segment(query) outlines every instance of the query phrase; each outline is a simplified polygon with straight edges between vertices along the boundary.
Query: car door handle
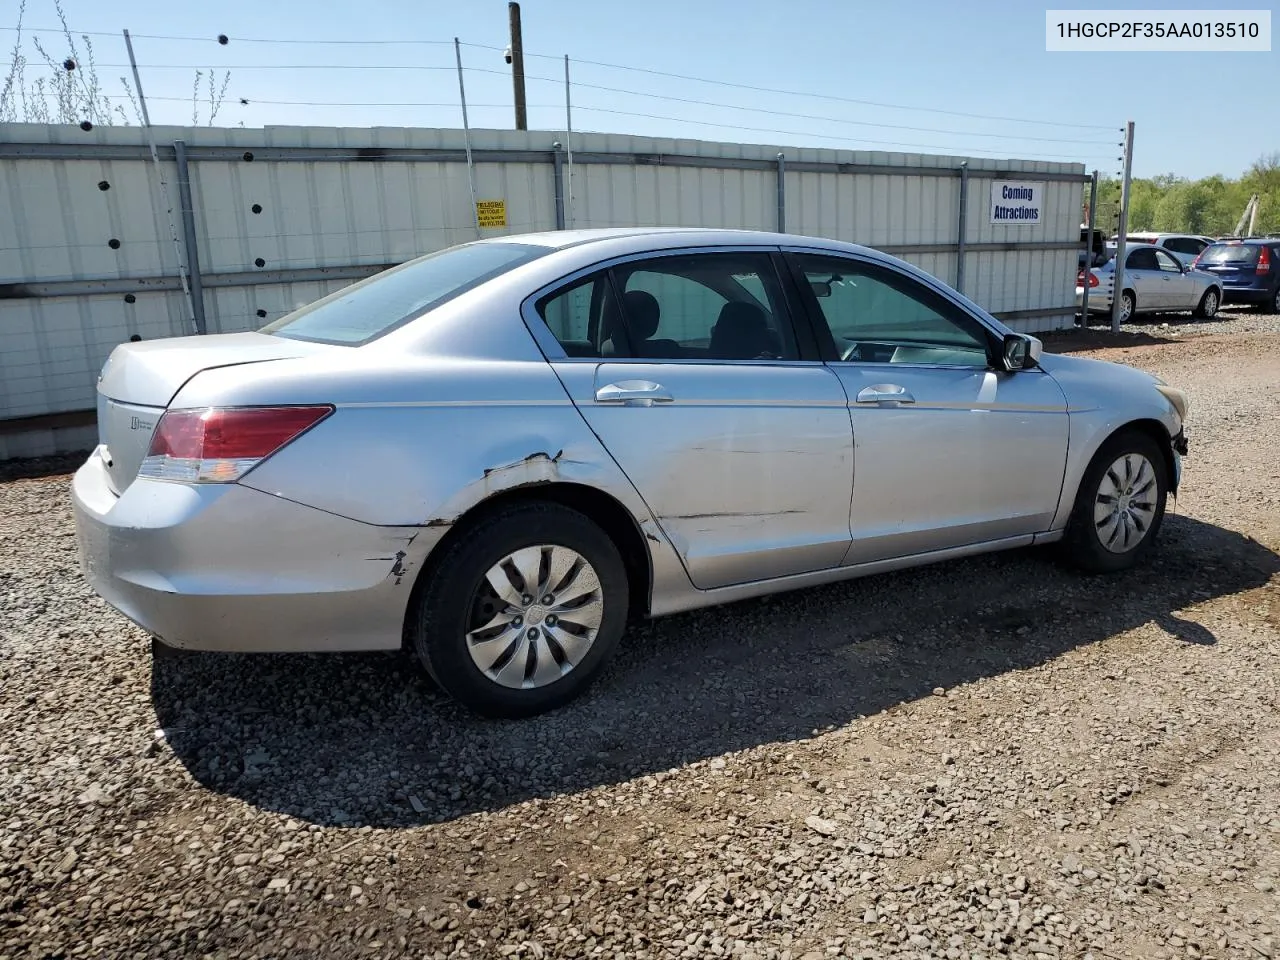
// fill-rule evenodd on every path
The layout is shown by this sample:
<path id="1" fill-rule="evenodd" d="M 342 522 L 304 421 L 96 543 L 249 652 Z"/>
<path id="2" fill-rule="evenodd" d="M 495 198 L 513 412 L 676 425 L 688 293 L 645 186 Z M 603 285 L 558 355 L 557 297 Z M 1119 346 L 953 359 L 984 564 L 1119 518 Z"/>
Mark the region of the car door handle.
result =
<path id="1" fill-rule="evenodd" d="M 915 403 L 915 398 L 903 386 L 892 384 L 878 384 L 864 388 L 857 394 L 856 402 L 868 404 L 873 403 Z"/>
<path id="2" fill-rule="evenodd" d="M 602 386 L 596 390 L 596 401 L 602 403 L 635 403 L 639 405 L 649 405 L 653 403 L 671 403 L 674 399 L 671 393 L 659 384 L 648 380 L 624 380 Z"/>

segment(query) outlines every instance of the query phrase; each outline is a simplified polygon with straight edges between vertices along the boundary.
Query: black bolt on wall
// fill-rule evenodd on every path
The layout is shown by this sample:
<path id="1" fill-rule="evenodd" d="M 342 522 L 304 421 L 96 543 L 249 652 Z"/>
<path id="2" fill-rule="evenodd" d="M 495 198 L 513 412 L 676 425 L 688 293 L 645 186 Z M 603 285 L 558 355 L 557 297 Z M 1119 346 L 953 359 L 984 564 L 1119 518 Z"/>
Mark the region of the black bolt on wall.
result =
<path id="1" fill-rule="evenodd" d="M 118 250 L 121 245 L 121 241 L 116 238 L 111 238 L 108 242 L 109 247 L 114 250 Z"/>
<path id="2" fill-rule="evenodd" d="M 87 132 L 93 129 L 93 125 L 90 121 L 86 120 L 80 123 L 80 127 L 82 130 Z"/>
<path id="3" fill-rule="evenodd" d="M 227 45 L 229 42 L 229 37 L 224 34 L 218 34 L 217 40 L 220 45 Z"/>
<path id="4" fill-rule="evenodd" d="M 110 184 L 107 180 L 103 180 L 98 182 L 97 186 L 100 191 L 106 191 L 110 189 Z"/>
<path id="5" fill-rule="evenodd" d="M 260 257 L 255 259 L 254 263 L 257 267 L 261 268 L 265 266 L 265 259 Z"/>
<path id="6" fill-rule="evenodd" d="M 250 151 L 246 151 L 243 155 L 243 160 L 247 162 L 251 162 L 254 158 L 254 154 Z"/>
<path id="7" fill-rule="evenodd" d="M 254 214 L 261 214 L 263 207 L 259 204 L 256 203 L 251 206 L 251 212 Z"/>
<path id="8" fill-rule="evenodd" d="M 133 293 L 129 293 L 124 296 L 124 301 L 128 304 L 134 304 L 136 301 L 136 297 Z"/>
<path id="9" fill-rule="evenodd" d="M 260 308 L 256 310 L 256 315 L 260 318 L 267 318 L 267 311 Z"/>

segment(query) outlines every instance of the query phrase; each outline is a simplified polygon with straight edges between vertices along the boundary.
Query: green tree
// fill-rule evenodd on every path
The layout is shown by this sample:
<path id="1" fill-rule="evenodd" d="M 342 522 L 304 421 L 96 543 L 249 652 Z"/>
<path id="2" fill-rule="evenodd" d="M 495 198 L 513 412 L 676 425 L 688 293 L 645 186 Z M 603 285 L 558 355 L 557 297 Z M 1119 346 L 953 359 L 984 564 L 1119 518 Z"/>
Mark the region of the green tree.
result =
<path id="1" fill-rule="evenodd" d="M 1132 180 L 1130 189 L 1129 230 L 1136 231 L 1186 232 L 1218 236 L 1232 233 L 1252 194 L 1259 195 L 1259 207 L 1254 230 L 1260 233 L 1280 233 L 1280 150 L 1261 156 L 1238 180 L 1216 175 L 1193 181 L 1170 173 Z M 1110 237 L 1118 228 L 1120 201 L 1120 185 L 1117 179 L 1100 177 L 1096 218 L 1097 229 Z"/>

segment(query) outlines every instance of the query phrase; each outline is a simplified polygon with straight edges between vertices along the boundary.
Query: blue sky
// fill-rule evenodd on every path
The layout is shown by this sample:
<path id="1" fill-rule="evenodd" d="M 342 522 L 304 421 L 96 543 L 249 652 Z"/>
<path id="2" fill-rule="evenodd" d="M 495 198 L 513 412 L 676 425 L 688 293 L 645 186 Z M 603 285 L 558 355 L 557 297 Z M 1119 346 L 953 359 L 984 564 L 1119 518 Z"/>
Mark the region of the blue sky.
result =
<path id="1" fill-rule="evenodd" d="M 523 0 L 530 128 L 564 129 L 563 54 L 571 56 L 575 129 L 764 143 L 1070 160 L 1110 173 L 1119 171 L 1117 143 L 1124 120 L 1136 121 L 1135 175 L 1237 176 L 1262 154 L 1280 149 L 1280 117 L 1263 123 L 1262 104 L 1274 103 L 1280 53 L 1047 53 L 1044 49 L 1044 5 L 1009 0 L 859 4 L 835 0 L 643 0 Z M 357 4 L 320 0 L 221 0 L 217 3 L 177 3 L 154 0 L 65 0 L 72 29 L 109 34 L 92 38 L 107 92 L 118 95 L 126 58 L 119 30 L 131 29 L 154 123 L 190 123 L 193 68 L 232 71 L 219 125 L 264 124 L 461 126 L 451 38 L 462 39 L 471 125 L 508 128 L 512 123 L 510 75 L 500 53 L 507 42 L 506 0 L 455 0 L 451 3 L 372 0 Z M 52 0 L 27 0 L 27 27 L 56 26 Z M 411 40 L 444 42 L 373 45 L 251 41 Z M 8 0 L 0 27 L 13 26 L 17 0 Z M 801 96 L 752 90 L 729 84 L 797 91 Z M 1195 8 L 1198 4 L 1164 0 L 1160 8 Z M 11 47 L 13 32 L 0 32 L 0 48 Z M 657 73 L 592 64 L 587 61 L 643 68 Z M 662 73 L 724 81 L 709 84 Z M 233 38 L 224 47 L 212 39 L 221 33 Z M 353 102 L 414 106 L 340 106 Z M 1225 97 L 1214 76 L 1228 77 Z"/>

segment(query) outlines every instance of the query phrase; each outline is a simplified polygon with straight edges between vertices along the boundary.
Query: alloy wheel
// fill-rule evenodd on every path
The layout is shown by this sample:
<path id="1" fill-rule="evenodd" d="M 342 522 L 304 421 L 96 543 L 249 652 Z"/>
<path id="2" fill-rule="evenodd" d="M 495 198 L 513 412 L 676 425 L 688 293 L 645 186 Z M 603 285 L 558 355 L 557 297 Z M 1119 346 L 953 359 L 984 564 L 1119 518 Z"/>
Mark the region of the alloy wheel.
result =
<path id="1" fill-rule="evenodd" d="M 1127 322 L 1130 318 L 1133 312 L 1133 300 L 1131 296 L 1127 294 L 1122 294 L 1119 314 L 1121 323 Z"/>

